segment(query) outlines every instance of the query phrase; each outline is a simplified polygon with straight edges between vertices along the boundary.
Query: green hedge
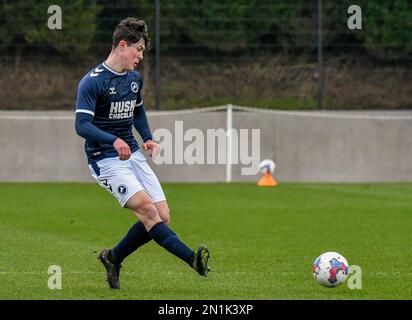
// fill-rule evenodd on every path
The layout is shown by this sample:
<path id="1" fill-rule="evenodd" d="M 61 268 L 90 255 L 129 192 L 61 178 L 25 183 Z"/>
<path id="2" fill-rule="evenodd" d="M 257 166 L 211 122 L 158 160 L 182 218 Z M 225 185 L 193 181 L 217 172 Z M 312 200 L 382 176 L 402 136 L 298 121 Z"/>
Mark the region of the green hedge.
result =
<path id="1" fill-rule="evenodd" d="M 225 0 L 213 1 L 170 0 L 161 2 L 161 49 L 163 54 L 194 54 L 200 51 L 207 54 L 248 54 L 285 52 L 291 55 L 310 54 L 316 53 L 317 37 L 317 1 L 300 0 L 271 2 L 255 0 Z M 4 0 L 0 6 L 0 45 L 3 50 L 13 48 L 15 43 L 23 44 L 24 49 L 39 48 L 44 53 L 51 49 L 58 53 L 74 55 L 82 55 L 98 47 L 110 48 L 111 35 L 116 24 L 124 17 L 135 16 L 146 20 L 149 25 L 152 39 L 154 39 L 155 11 L 155 0 L 130 1 L 122 0 L 115 1 L 103 0 L 98 1 L 80 0 L 67 1 L 57 0 L 52 3 L 61 6 L 63 13 L 63 29 L 57 31 L 47 29 L 47 8 L 51 2 L 47 0 L 24 0 L 16 1 Z M 363 18 L 363 30 L 351 30 L 347 29 L 348 9 L 353 0 L 336 2 L 324 0 L 323 21 L 323 36 L 326 53 L 342 52 L 355 50 L 383 60 L 409 58 L 412 52 L 412 6 L 409 0 L 359 0 L 355 2 L 362 8 Z"/>

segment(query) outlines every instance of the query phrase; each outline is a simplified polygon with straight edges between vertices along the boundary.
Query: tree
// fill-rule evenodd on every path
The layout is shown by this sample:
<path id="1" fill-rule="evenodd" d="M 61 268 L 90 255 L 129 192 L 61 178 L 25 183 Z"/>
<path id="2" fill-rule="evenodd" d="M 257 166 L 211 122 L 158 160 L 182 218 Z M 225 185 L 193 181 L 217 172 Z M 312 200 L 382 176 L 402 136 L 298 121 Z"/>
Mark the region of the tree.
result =
<path id="1" fill-rule="evenodd" d="M 166 43 L 167 50 L 172 49 L 173 45 L 185 45 L 189 47 L 196 47 L 217 52 L 234 52 L 248 48 L 256 36 L 253 34 L 255 17 L 250 15 L 250 7 L 257 1 L 241 0 L 233 2 L 229 0 L 213 1 L 202 0 L 194 5 L 192 1 L 188 0 L 182 0 L 180 1 L 168 2 L 162 6 L 162 43 Z"/>
<path id="2" fill-rule="evenodd" d="M 378 3 L 368 1 L 362 6 L 363 10 L 363 19 L 364 29 L 359 34 L 363 42 L 365 47 L 370 54 L 384 60 L 389 59 L 400 59 L 411 55 L 412 51 L 412 6 L 409 0 L 383 0 Z"/>
<path id="3" fill-rule="evenodd" d="M 63 22 L 61 30 L 52 30 L 48 28 L 48 19 L 50 15 L 47 11 L 51 1 L 45 0 L 25 0 L 16 1 L 4 0 L 0 8 L 1 17 L 2 15 L 0 36 L 3 48 L 16 47 L 15 56 L 15 61 L 16 69 L 18 69 L 20 57 L 23 49 L 38 47 L 45 51 L 51 49 L 72 56 L 77 56 L 87 51 L 95 34 L 96 27 L 95 20 L 99 8 L 94 1 L 80 0 L 73 0 L 68 5 L 66 1 L 57 0 L 52 3 L 60 6 L 62 10 L 62 18 Z"/>
<path id="4" fill-rule="evenodd" d="M 155 28 L 155 1 L 151 0 L 141 0 L 137 1 L 123 0 L 111 1 L 113 0 L 98 0 L 97 3 L 102 9 L 99 13 L 97 20 L 98 25 L 96 33 L 95 42 L 98 44 L 106 44 L 110 47 L 110 42 L 115 28 L 120 21 L 128 17 L 134 17 L 143 20 L 147 23 L 149 31 L 149 37 L 154 39 Z"/>

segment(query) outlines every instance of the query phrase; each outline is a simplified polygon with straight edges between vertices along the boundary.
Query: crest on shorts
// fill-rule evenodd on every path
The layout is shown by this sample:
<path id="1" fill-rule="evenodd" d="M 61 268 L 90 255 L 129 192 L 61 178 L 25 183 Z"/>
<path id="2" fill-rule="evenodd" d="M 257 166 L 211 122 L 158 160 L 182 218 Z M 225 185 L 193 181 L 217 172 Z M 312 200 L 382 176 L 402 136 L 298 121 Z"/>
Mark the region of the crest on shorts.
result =
<path id="1" fill-rule="evenodd" d="M 128 192 L 126 191 L 128 191 L 127 186 L 122 184 L 123 185 L 119 185 L 117 189 L 119 194 L 124 195 Z"/>
<path id="2" fill-rule="evenodd" d="M 131 84 L 131 90 L 135 93 L 137 93 L 139 88 L 138 84 L 137 83 L 133 81 Z"/>

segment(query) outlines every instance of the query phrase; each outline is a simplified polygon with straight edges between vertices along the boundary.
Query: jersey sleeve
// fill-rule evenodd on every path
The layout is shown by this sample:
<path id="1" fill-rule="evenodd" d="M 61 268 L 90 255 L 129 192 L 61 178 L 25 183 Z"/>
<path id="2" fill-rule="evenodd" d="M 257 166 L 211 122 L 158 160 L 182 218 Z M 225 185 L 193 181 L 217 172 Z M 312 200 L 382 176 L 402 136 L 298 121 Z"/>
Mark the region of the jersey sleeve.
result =
<path id="1" fill-rule="evenodd" d="M 148 140 L 153 140 L 152 134 L 150 129 L 145 111 L 143 105 L 142 105 L 138 107 L 137 106 L 134 112 L 134 119 L 133 124 L 135 128 L 140 135 L 144 143 Z"/>
<path id="2" fill-rule="evenodd" d="M 103 131 L 96 127 L 92 122 L 93 117 L 90 115 L 83 112 L 78 112 L 80 113 L 76 113 L 75 122 L 75 129 L 77 134 L 82 137 L 89 141 L 98 143 L 102 143 L 113 144 L 117 137 L 109 133 Z"/>
<path id="3" fill-rule="evenodd" d="M 139 74 L 139 89 L 136 96 L 136 107 L 142 106 L 143 104 L 143 98 L 141 92 L 142 92 L 143 82 Z"/>
<path id="4" fill-rule="evenodd" d="M 85 113 L 94 116 L 94 115 L 98 93 L 97 84 L 89 77 L 84 77 L 80 82 L 78 87 L 76 103 L 76 113 Z"/>
<path id="5" fill-rule="evenodd" d="M 142 86 L 143 82 L 140 78 L 139 86 L 139 90 L 137 94 L 136 102 L 136 106 L 134 112 L 134 119 L 133 123 L 135 128 L 138 131 L 144 143 L 148 140 L 152 140 L 153 139 L 151 131 L 148 122 L 143 102 L 143 98 L 141 94 Z"/>

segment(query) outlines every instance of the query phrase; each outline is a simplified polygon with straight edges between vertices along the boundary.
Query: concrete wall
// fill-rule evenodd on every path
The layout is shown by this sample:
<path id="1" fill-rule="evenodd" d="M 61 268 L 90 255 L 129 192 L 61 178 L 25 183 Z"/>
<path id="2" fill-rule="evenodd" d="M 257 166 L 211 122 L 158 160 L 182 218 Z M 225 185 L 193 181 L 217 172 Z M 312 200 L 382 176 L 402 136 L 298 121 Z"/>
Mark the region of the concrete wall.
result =
<path id="1" fill-rule="evenodd" d="M 384 115 L 379 113 L 371 114 L 347 114 L 347 118 L 338 112 L 328 112 L 309 115 L 278 114 L 269 115 L 242 113 L 237 115 L 236 125 L 243 128 L 262 127 L 262 148 L 261 157 L 272 159 L 276 162 L 275 176 L 279 181 L 335 182 L 369 182 L 412 181 L 412 114 L 406 115 L 404 119 L 396 119 L 391 117 L 399 117 L 399 114 L 387 114 L 387 118 L 373 119 Z M 234 175 L 238 176 L 238 170 L 234 170 Z"/>
<path id="2" fill-rule="evenodd" d="M 251 152 L 251 129 L 260 129 L 260 160 L 268 158 L 276 162 L 275 178 L 280 181 L 331 182 L 373 182 L 412 181 L 412 113 L 404 112 L 383 113 L 377 112 L 362 113 L 354 112 L 291 113 L 285 112 L 266 113 L 234 112 L 233 125 L 234 129 L 249 129 L 247 140 L 238 142 L 244 146 L 248 145 Z M 93 181 L 88 172 L 86 159 L 83 150 L 83 140 L 74 133 L 74 117 L 72 112 L 0 112 L 0 181 Z M 206 138 L 206 129 L 226 128 L 226 112 L 183 113 L 167 114 L 148 112 L 148 118 L 153 131 L 160 128 L 167 129 L 175 136 L 176 121 L 183 121 L 184 132 L 191 128 L 200 128 Z M 226 166 L 222 164 L 212 164 L 196 165 L 181 164 L 157 165 L 152 163 L 152 167 L 161 181 L 187 182 L 192 181 L 204 182 L 225 181 Z M 233 181 L 257 181 L 258 177 L 241 175 L 241 169 L 249 166 L 244 164 L 233 165 L 232 175 Z M 191 142 L 183 141 L 185 149 Z"/>

